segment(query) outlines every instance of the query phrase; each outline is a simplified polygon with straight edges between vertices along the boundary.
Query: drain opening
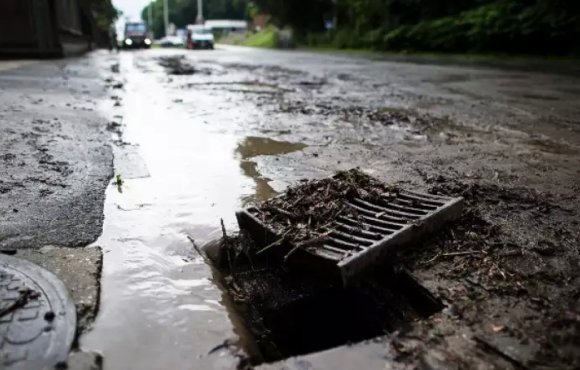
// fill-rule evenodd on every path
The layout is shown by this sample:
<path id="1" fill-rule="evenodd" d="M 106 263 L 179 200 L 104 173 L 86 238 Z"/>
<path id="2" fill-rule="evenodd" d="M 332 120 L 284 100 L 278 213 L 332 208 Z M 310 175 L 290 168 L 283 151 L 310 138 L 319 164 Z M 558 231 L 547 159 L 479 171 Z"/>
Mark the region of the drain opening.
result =
<path id="1" fill-rule="evenodd" d="M 221 271 L 224 277 L 224 286 L 251 337 L 248 345 L 260 351 L 249 360 L 253 365 L 274 362 L 295 356 L 307 354 L 362 341 L 390 333 L 413 321 L 425 318 L 439 311 L 444 307 L 442 303 L 416 281 L 409 272 L 389 266 L 375 271 L 352 286 L 345 287 L 340 280 L 331 281 L 317 278 L 292 269 L 271 259 L 265 258 L 250 261 L 243 255 L 233 256 L 223 256 Z M 230 238 L 230 243 L 240 240 Z"/>
<path id="2" fill-rule="evenodd" d="M 426 236 L 461 215 L 463 199 L 427 194 L 384 184 L 355 169 L 324 179 L 304 182 L 279 196 L 236 213 L 241 232 L 237 238 L 225 237 L 216 260 L 217 267 L 225 276 L 225 287 L 253 339 L 260 354 L 251 360 L 255 363 L 278 361 L 289 357 L 311 353 L 388 334 L 409 323 L 430 316 L 443 308 L 442 303 L 416 281 L 411 274 L 394 266 L 394 251 L 411 247 Z"/>

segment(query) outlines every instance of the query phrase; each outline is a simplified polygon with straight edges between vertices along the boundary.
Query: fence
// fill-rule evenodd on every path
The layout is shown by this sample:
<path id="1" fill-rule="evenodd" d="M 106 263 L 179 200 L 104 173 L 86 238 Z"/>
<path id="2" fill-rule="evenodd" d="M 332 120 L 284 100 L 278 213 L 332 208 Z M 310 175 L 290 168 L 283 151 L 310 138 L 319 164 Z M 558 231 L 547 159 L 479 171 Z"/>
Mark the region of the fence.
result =
<path id="1" fill-rule="evenodd" d="M 31 54 L 43 56 L 66 54 L 64 42 L 71 38 L 65 35 L 83 36 L 79 7 L 76 0 L 1 0 L 0 9 L 0 53 L 5 54 Z"/>
<path id="2" fill-rule="evenodd" d="M 68 32 L 72 34 L 82 35 L 81 25 L 80 18 L 80 11 L 76 0 L 55 0 L 57 18 L 58 22 L 58 26 L 59 30 Z"/>

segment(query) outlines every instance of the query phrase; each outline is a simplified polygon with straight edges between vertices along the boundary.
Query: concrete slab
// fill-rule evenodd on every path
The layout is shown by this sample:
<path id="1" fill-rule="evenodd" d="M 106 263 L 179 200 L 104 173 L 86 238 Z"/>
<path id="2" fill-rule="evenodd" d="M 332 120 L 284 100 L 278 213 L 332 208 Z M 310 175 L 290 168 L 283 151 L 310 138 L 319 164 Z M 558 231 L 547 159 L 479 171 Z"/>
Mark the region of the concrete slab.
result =
<path id="1" fill-rule="evenodd" d="M 77 248 L 66 248 L 46 246 L 38 250 L 28 249 L 18 250 L 16 257 L 27 260 L 36 264 L 55 274 L 67 287 L 77 309 L 77 335 L 86 330 L 94 319 L 98 311 L 100 288 L 100 280 L 102 265 L 102 251 L 100 247 Z"/>

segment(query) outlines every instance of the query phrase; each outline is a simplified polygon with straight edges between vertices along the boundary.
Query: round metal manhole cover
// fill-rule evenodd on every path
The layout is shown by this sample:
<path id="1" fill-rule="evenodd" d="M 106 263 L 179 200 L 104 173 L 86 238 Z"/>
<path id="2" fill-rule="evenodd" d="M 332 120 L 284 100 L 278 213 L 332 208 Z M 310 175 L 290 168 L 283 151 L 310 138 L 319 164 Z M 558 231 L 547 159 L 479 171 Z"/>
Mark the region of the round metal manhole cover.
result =
<path id="1" fill-rule="evenodd" d="M 58 364 L 66 361 L 74 338 L 76 326 L 76 316 L 75 307 L 69 296 L 64 284 L 51 273 L 30 262 L 9 256 L 0 254 L 0 369 L 12 370 L 31 369 L 52 369 Z"/>

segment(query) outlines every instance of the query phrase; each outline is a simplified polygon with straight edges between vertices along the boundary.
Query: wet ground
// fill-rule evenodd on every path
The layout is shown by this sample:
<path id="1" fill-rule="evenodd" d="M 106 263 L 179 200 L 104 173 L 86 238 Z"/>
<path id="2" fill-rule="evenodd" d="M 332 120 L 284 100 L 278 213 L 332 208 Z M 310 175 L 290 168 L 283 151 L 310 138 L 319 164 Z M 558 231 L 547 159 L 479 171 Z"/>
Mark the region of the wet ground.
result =
<path id="1" fill-rule="evenodd" d="M 90 332 L 80 338 L 81 347 L 103 353 L 105 369 L 235 369 L 244 353 L 256 351 L 253 341 L 220 285 L 221 277 L 198 255 L 188 237 L 210 251 L 221 235 L 220 218 L 231 233 L 237 229 L 234 211 L 249 204 L 269 198 L 302 178 L 321 178 L 334 172 L 358 166 L 384 181 L 444 194 L 466 196 L 468 206 L 463 219 L 434 239 L 426 240 L 419 252 L 401 256 L 399 261 L 448 307 L 440 313 L 375 341 L 261 366 L 266 369 L 353 368 L 396 368 L 421 363 L 434 368 L 456 366 L 493 368 L 577 365 L 578 315 L 578 191 L 580 148 L 580 79 L 564 75 L 449 64 L 444 65 L 391 62 L 372 57 L 221 47 L 214 51 L 153 50 L 94 55 L 108 90 L 97 109 L 108 120 L 100 128 L 109 136 L 114 156 L 114 173 L 122 176 L 120 185 L 111 180 L 106 192 L 103 233 L 96 243 L 103 248 L 104 257 L 99 314 Z M 517 348 L 506 356 L 495 347 Z"/>
<path id="2" fill-rule="evenodd" d="M 475 274 L 476 281 L 492 285 L 496 275 L 548 274 L 553 263 L 570 280 L 573 268 L 557 255 L 577 258 L 578 249 L 552 238 L 563 249 L 547 260 L 533 251 L 542 236 L 530 232 L 531 220 L 524 213 L 539 207 L 550 209 L 536 233 L 564 233 L 573 240 L 579 236 L 573 220 L 577 212 L 570 202 L 578 186 L 578 96 L 577 79 L 554 75 L 478 68 L 391 63 L 366 58 L 232 48 L 222 48 L 212 52 L 188 53 L 156 50 L 111 56 L 108 63 L 120 65 L 120 72 L 108 77 L 124 83 L 124 88 L 112 91 L 121 105 L 113 108 L 116 121 L 115 172 L 123 175 L 123 189 L 111 186 L 107 194 L 104 234 L 97 242 L 105 247 L 105 256 L 101 312 L 91 332 L 82 339 L 82 346 L 104 352 L 105 368 L 230 368 L 239 363 L 229 346 L 218 347 L 222 343 L 237 343 L 247 351 L 252 342 L 223 292 L 218 277 L 191 248 L 190 236 L 201 246 L 220 236 L 219 222 L 222 217 L 228 230 L 236 230 L 233 210 L 272 196 L 300 178 L 324 177 L 336 170 L 359 166 L 386 181 L 462 195 L 474 186 L 481 190 L 469 200 L 478 213 L 465 221 L 466 228 L 479 227 L 484 221 L 502 230 L 493 242 L 512 247 L 499 248 L 499 254 L 515 248 L 523 255 L 510 272 L 503 272 L 514 257 L 491 257 L 485 260 L 485 271 Z M 558 313 L 536 310 L 533 299 L 564 301 L 578 299 L 570 292 L 540 299 L 536 296 L 558 282 L 558 278 L 539 279 L 526 298 L 504 298 L 488 288 L 468 299 L 466 305 L 500 318 L 475 320 L 471 326 L 449 312 L 434 322 L 452 321 L 435 348 L 453 351 L 467 346 L 483 364 L 502 367 L 505 358 L 459 342 L 457 331 L 507 334 L 508 338 L 538 335 L 537 321 Z M 448 256 L 442 247 L 423 261 L 411 256 L 406 264 L 447 305 L 454 301 L 464 285 L 446 271 L 481 251 L 460 241 Z M 488 237 L 489 229 L 462 231 L 469 236 Z M 370 357 L 365 365 L 382 367 L 383 360 Z M 387 357 L 396 362 L 415 361 L 412 350 L 407 358 Z M 505 312 L 516 305 L 526 307 L 512 317 Z M 544 355 L 572 360 L 556 350 Z M 320 368 L 331 366 L 331 362 L 317 360 Z M 524 278 L 514 278 L 513 284 L 524 285 Z M 546 343 L 542 337 L 528 346 Z M 536 326 L 520 324 L 522 317 Z M 575 334 L 566 334 L 562 340 L 572 340 Z"/>

